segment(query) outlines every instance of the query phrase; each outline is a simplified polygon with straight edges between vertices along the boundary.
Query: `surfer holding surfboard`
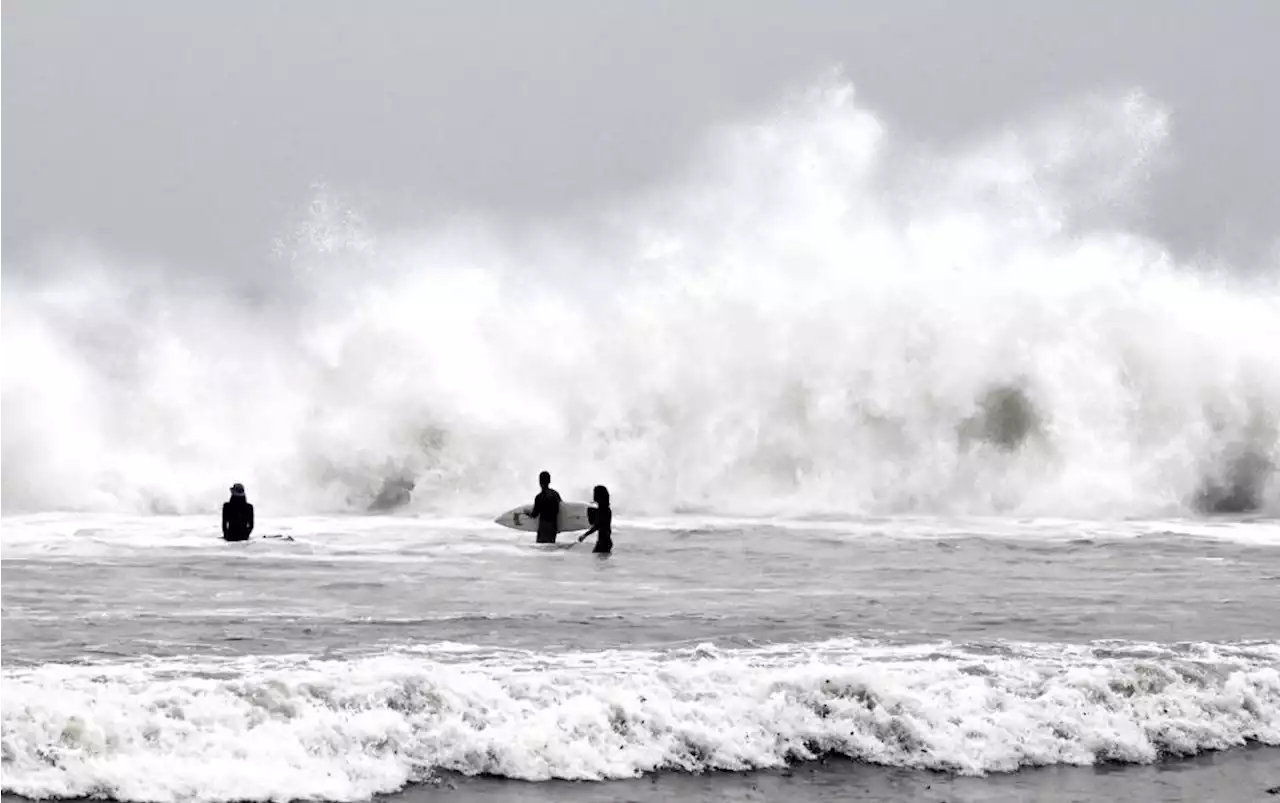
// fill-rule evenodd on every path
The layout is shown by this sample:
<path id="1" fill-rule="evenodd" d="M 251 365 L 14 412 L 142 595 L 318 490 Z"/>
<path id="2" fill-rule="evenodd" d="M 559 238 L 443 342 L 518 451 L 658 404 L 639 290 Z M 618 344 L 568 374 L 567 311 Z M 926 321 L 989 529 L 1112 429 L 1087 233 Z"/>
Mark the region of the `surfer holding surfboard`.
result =
<path id="1" fill-rule="evenodd" d="M 543 470 L 539 478 L 542 489 L 534 500 L 534 504 L 511 509 L 494 519 L 495 523 L 508 528 L 537 533 L 536 544 L 554 544 L 556 537 L 561 532 L 586 531 L 577 541 L 565 545 L 571 547 L 593 534 L 597 534 L 596 553 L 609 554 L 612 550 L 612 514 L 608 489 L 602 485 L 595 486 L 593 493 L 594 503 L 564 502 L 556 491 L 550 487 L 550 474 Z"/>
<path id="2" fill-rule="evenodd" d="M 561 502 L 561 498 L 557 491 L 550 487 L 550 474 L 546 471 L 542 471 L 539 476 L 540 491 L 535 498 L 534 503 L 529 515 L 538 519 L 538 526 L 536 543 L 555 543 L 559 529 L 558 524 Z"/>

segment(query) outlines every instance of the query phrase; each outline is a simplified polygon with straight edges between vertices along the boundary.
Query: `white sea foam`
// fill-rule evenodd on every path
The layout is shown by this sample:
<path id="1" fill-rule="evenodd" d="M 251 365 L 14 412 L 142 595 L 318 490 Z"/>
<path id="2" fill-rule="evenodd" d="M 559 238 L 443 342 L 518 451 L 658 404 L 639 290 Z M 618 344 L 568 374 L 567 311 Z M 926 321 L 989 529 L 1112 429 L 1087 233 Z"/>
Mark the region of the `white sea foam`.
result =
<path id="1" fill-rule="evenodd" d="M 1142 762 L 1259 742 L 1280 745 L 1280 644 L 1198 645 L 1121 644 L 1009 645 L 981 649 L 942 644 L 893 646 L 848 641 L 752 650 L 720 650 L 710 645 L 672 653 L 620 652 L 554 655 L 443 645 L 332 662 L 298 657 L 178 660 L 3 670 L 3 790 L 40 798 L 101 794 L 128 801 L 354 800 L 392 791 L 442 770 L 525 779 L 617 779 L 655 771 L 748 770 L 836 754 L 879 764 L 979 774 L 1037 765 Z"/>
<path id="2" fill-rule="evenodd" d="M 381 231 L 328 198 L 285 251 L 293 255 L 249 297 L 210 278 L 192 287 L 104 259 L 56 261 L 7 279 L 4 297 L 4 511 L 63 509 L 136 512 L 211 512 L 237 479 L 274 508 L 304 511 L 391 508 L 490 514 L 527 498 L 536 471 L 549 467 L 570 497 L 604 481 L 633 512 L 1014 514 L 1084 517 L 1162 517 L 1222 508 L 1280 511 L 1280 296 L 1276 271 L 1259 270 L 1250 281 L 1204 264 L 1180 264 L 1160 245 L 1126 230 L 1127 212 L 1169 136 L 1168 114 L 1141 93 L 1084 100 L 953 153 L 920 155 L 902 132 L 890 131 L 836 81 L 797 97 L 776 115 L 723 128 L 666 188 L 610 209 L 591 223 L 549 222 L 535 234 L 433 222 L 416 231 Z"/>

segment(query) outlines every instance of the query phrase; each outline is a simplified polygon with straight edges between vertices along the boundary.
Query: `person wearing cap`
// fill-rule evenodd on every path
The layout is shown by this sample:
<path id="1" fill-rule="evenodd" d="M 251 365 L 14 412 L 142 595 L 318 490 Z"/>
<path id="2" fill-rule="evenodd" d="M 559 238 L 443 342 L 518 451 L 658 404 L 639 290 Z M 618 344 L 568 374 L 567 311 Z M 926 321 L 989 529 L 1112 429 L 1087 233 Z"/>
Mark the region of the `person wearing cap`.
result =
<path id="1" fill-rule="evenodd" d="M 230 489 L 231 497 L 222 507 L 222 528 L 223 538 L 227 541 L 248 541 L 254 527 L 254 514 L 253 505 L 247 502 L 243 485 L 236 482 Z"/>

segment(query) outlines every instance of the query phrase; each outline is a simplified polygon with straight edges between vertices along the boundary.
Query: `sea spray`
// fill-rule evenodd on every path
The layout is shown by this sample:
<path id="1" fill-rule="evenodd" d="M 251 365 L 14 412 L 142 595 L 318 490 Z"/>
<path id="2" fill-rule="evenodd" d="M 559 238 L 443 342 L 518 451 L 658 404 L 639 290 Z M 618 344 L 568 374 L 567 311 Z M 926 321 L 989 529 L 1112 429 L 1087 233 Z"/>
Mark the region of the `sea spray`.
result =
<path id="1" fill-rule="evenodd" d="M 605 482 L 628 510 L 655 514 L 689 509 L 746 514 L 1002 513 L 1077 516 L 1150 516 L 1280 509 L 1280 296 L 1274 272 L 1245 279 L 1174 260 L 1161 245 L 1125 229 L 1146 175 L 1157 164 L 1170 129 L 1167 112 L 1140 94 L 1092 98 L 948 154 L 924 153 L 858 105 L 849 87 L 834 81 L 792 99 L 775 115 L 717 130 L 668 185 L 608 208 L 594 221 L 549 221 L 530 234 L 475 220 L 428 222 L 415 231 L 384 231 L 322 193 L 308 222 L 280 242 L 277 270 L 250 288 L 210 279 L 176 281 L 106 257 L 65 259 L 9 284 L 4 295 L 4 510 L 66 509 L 177 513 L 213 510 L 233 480 L 278 510 L 490 512 L 525 496 L 544 467 L 570 492 Z"/>

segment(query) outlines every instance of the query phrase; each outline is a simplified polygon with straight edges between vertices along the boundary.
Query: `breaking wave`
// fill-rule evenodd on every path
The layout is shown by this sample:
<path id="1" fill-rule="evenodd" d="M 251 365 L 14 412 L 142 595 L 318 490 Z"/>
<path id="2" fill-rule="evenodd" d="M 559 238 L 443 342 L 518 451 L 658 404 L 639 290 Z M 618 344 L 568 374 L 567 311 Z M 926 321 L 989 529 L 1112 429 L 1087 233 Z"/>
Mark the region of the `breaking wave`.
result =
<path id="1" fill-rule="evenodd" d="M 418 231 L 380 231 L 327 191 L 319 192 L 309 218 L 278 245 L 275 269 L 247 282 L 152 271 L 98 257 L 60 257 L 35 272 L 5 275 L 2 502 L 8 511 L 202 512 L 215 508 L 231 481 L 245 482 L 264 509 L 280 511 L 410 510 L 491 513 L 527 496 L 539 469 L 549 468 L 566 494 L 584 497 L 595 482 L 609 483 L 619 506 L 633 512 L 1018 514 L 1136 516 L 1280 509 L 1280 292 L 1274 271 L 1252 277 L 1176 260 L 1160 245 L 1127 230 L 1148 173 L 1159 165 L 1170 125 L 1166 111 L 1141 94 L 1085 99 L 950 154 L 926 152 L 891 134 L 837 79 L 790 99 L 778 113 L 716 130 L 677 180 L 593 217 L 520 231 L 472 219 L 438 221 Z"/>
<path id="2" fill-rule="evenodd" d="M 945 644 L 894 646 L 845 641 L 724 652 L 709 645 L 683 651 L 550 654 L 483 651 L 461 644 L 344 659 L 240 658 L 4 669 L 3 790 L 36 798 L 103 796 L 124 801 L 360 800 L 429 779 L 440 770 L 530 780 L 607 780 L 660 771 L 752 770 L 836 755 L 883 765 L 981 775 L 1049 764 L 1140 763 L 1254 743 L 1280 744 L 1280 644 L 1184 645 L 1133 644 L 960 646 Z"/>

